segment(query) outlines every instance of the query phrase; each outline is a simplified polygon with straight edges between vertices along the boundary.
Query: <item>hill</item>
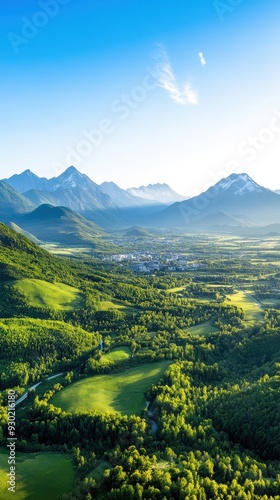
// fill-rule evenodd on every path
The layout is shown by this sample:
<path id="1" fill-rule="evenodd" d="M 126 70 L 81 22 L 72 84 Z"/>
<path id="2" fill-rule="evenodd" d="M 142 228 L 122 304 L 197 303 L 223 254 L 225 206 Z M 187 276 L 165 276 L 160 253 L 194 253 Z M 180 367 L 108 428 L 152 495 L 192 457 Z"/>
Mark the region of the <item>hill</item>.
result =
<path id="1" fill-rule="evenodd" d="M 50 204 L 54 206 L 64 205 L 65 207 L 66 203 L 62 203 L 58 196 L 53 193 L 43 190 L 30 189 L 24 193 L 24 196 L 32 202 L 37 207 L 43 204 Z"/>
<path id="2" fill-rule="evenodd" d="M 34 278 L 54 281 L 56 278 L 71 285 L 76 281 L 70 269 L 69 265 L 66 261 L 53 256 L 38 246 L 23 235 L 18 233 L 4 224 L 0 222 L 0 280 L 2 283 L 13 279 L 30 278 Z"/>
<path id="3" fill-rule="evenodd" d="M 29 303 L 36 307 L 45 307 L 57 310 L 70 310 L 83 307 L 83 297 L 79 289 L 62 283 L 50 283 L 43 280 L 24 278 L 26 279 L 17 280 L 14 285 L 15 288 L 26 297 Z"/>
<path id="4" fill-rule="evenodd" d="M 27 231 L 25 231 L 14 223 L 12 222 L 11 221 L 8 225 L 14 230 L 19 233 L 27 237 L 28 239 L 37 244 L 40 244 L 40 241 L 33 235 Z"/>
<path id="5" fill-rule="evenodd" d="M 1 220 L 6 221 L 12 216 L 16 214 L 21 214 L 26 213 L 33 209 L 34 209 L 34 204 L 29 200 L 19 193 L 6 183 L 0 180 L 0 216 Z"/>
<path id="6" fill-rule="evenodd" d="M 51 205 L 45 204 L 39 207 L 32 212 L 17 219 L 17 223 L 19 227 L 32 234 L 41 241 L 55 242 L 73 245 L 87 243 L 96 243 L 97 238 L 105 234 L 103 230 L 77 213 L 66 207 L 55 207 Z"/>
<path id="7" fill-rule="evenodd" d="M 136 226 L 134 227 L 129 228 L 125 234 L 126 237 L 152 237 L 152 234 L 143 228 Z"/>

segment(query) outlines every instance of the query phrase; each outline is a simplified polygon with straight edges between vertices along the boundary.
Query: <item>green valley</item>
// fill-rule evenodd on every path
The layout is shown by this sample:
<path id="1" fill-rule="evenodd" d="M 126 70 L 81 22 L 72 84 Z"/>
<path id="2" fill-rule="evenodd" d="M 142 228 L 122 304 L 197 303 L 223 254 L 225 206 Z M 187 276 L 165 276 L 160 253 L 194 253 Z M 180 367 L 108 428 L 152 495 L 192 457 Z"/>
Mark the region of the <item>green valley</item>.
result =
<path id="1" fill-rule="evenodd" d="M 0 246 L 1 302 L 0 306 L 1 434 L 1 471 L 7 471 L 8 395 L 11 390 L 23 399 L 16 405 L 18 499 L 33 499 L 43 487 L 46 498 L 58 492 L 64 500 L 90 499 L 105 500 L 126 498 L 145 499 L 221 499 L 266 500 L 279 499 L 280 464 L 279 460 L 280 434 L 277 416 L 280 410 L 279 385 L 280 349 L 280 279 L 277 255 L 280 245 L 278 237 L 260 240 L 191 234 L 153 238 L 149 243 L 154 260 L 145 261 L 148 234 L 133 239 L 123 236 L 109 238 L 106 253 L 97 255 L 76 247 L 64 257 L 57 255 L 57 246 L 48 246 L 54 255 L 2 224 L 0 228 Z M 150 271 L 149 266 L 157 261 L 159 269 Z M 122 258 L 120 263 L 115 253 L 117 247 Z M 147 264 L 135 267 L 136 259 Z M 60 474 L 65 478 L 58 485 Z"/>

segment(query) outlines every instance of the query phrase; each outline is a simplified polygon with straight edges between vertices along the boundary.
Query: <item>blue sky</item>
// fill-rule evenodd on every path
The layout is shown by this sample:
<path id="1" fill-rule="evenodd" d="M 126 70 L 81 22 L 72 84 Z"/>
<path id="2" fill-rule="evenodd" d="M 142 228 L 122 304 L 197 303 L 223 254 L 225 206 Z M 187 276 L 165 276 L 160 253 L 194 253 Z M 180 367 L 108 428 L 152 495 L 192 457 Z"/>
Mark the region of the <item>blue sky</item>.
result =
<path id="1" fill-rule="evenodd" d="M 280 98 L 279 33 L 280 9 L 279 0 L 153 0 L 80 0 L 10 0 L 8 5 L 1 1 L 1 115 L 0 128 L 1 138 L 0 179 L 29 168 L 36 174 L 52 178 L 72 163 L 98 183 L 112 180 L 123 188 L 164 181 L 183 194 L 195 195 L 231 172 L 247 172 L 259 183 L 272 188 L 280 188 Z"/>

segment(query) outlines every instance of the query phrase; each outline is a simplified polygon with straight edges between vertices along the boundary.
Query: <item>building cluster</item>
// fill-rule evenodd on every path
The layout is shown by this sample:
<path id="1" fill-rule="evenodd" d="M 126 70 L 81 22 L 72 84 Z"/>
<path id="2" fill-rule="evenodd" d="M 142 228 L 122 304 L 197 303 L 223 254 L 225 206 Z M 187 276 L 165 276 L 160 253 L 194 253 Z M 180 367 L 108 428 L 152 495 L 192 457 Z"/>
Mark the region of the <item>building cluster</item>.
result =
<path id="1" fill-rule="evenodd" d="M 119 254 L 103 257 L 103 261 L 119 263 L 126 265 L 135 272 L 142 273 L 153 273 L 157 271 L 170 272 L 180 272 L 195 269 L 201 265 L 194 261 L 194 256 L 190 255 L 184 256 L 173 253 L 140 252 L 136 252 Z"/>

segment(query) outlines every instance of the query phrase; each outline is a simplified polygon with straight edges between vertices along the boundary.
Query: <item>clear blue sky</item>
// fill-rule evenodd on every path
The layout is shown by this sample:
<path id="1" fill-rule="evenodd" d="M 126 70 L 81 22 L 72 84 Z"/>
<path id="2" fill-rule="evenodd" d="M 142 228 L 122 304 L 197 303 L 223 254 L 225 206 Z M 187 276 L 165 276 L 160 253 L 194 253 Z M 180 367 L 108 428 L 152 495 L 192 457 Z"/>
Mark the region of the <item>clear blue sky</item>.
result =
<path id="1" fill-rule="evenodd" d="M 29 168 L 39 176 L 53 177 L 72 164 L 98 183 L 111 180 L 124 187 L 165 181 L 182 194 L 195 195 L 232 171 L 249 173 L 257 182 L 272 188 L 280 188 L 280 70 L 279 59 L 280 37 L 280 7 L 279 0 L 79 0 L 11 0 L 1 4 L 1 115 L 0 128 L 1 140 L 0 179 Z"/>

